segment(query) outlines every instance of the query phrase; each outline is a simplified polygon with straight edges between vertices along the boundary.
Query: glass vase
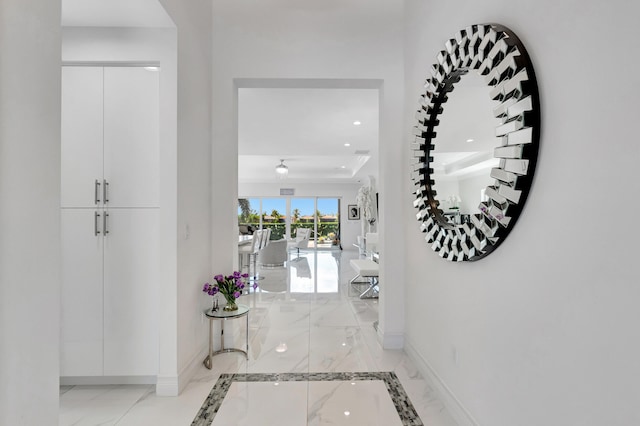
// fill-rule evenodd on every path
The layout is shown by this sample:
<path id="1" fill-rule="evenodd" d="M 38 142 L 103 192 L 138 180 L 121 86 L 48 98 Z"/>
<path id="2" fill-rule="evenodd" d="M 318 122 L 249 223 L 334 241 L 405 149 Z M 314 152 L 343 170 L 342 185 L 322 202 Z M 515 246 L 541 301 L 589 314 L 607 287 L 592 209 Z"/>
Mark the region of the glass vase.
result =
<path id="1" fill-rule="evenodd" d="M 224 294 L 227 303 L 225 307 L 222 309 L 225 311 L 234 311 L 238 309 L 235 296 L 232 294 L 226 295 L 228 294 Z"/>

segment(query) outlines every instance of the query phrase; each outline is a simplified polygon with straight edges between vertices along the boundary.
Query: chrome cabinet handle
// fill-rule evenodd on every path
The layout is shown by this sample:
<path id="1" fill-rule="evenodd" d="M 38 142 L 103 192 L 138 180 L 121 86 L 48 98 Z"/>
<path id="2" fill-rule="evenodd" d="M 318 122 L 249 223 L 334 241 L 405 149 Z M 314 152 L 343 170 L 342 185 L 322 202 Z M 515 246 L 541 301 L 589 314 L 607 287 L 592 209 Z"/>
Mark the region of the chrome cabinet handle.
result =
<path id="1" fill-rule="evenodd" d="M 100 191 L 99 189 L 101 184 L 96 178 L 94 188 L 94 197 L 95 203 L 96 205 L 100 203 L 100 200 L 99 195 Z"/>
<path id="2" fill-rule="evenodd" d="M 94 235 L 96 236 L 100 234 L 100 232 L 98 228 L 98 223 L 100 216 L 100 214 L 96 211 L 94 214 Z"/>
<path id="3" fill-rule="evenodd" d="M 106 237 L 107 234 L 109 234 L 108 225 L 108 221 L 109 214 L 106 212 L 104 212 L 103 221 L 103 233 Z"/>
<path id="4" fill-rule="evenodd" d="M 109 183 L 105 180 L 103 180 L 103 199 L 105 204 L 109 202 L 108 193 L 108 189 Z"/>

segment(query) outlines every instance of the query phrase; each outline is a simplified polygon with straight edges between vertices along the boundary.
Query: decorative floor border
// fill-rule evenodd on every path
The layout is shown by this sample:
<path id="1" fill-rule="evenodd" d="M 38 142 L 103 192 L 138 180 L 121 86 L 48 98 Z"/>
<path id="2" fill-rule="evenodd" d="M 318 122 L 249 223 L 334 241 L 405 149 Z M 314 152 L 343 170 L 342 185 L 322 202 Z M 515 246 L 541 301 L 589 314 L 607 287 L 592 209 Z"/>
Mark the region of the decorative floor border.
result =
<path id="1" fill-rule="evenodd" d="M 403 426 L 424 426 L 395 373 L 391 372 L 330 372 L 328 373 L 275 373 L 265 374 L 259 373 L 237 374 L 222 374 L 205 400 L 191 425 L 196 426 L 209 426 L 213 421 L 229 389 L 233 382 L 258 382 L 325 381 L 367 381 L 378 380 L 383 381 L 395 406 Z"/>

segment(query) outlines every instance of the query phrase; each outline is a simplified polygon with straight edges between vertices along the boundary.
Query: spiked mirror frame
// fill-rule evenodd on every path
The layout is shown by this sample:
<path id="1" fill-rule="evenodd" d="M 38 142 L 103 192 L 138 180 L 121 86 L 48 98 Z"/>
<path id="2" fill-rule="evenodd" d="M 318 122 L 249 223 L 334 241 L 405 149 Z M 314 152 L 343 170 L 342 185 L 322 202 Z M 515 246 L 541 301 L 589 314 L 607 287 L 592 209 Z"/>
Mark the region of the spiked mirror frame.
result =
<path id="1" fill-rule="evenodd" d="M 416 185 L 414 207 L 418 209 L 417 218 L 421 223 L 420 230 L 426 234 L 425 239 L 439 256 L 451 261 L 475 261 L 488 255 L 506 238 L 520 215 L 530 190 L 537 160 L 540 131 L 540 109 L 538 89 L 533 67 L 525 48 L 516 35 L 506 27 L 495 24 L 472 25 L 457 32 L 454 38 L 445 42 L 445 49 L 437 54 L 437 63 L 431 67 L 431 76 L 426 79 L 416 115 L 417 124 L 414 128 L 412 179 Z M 487 201 L 482 201 L 478 207 L 479 213 L 470 215 L 470 222 L 458 226 L 449 222 L 440 208 L 434 185 L 432 155 L 436 141 L 436 130 L 448 96 L 462 76 L 470 71 L 475 71 L 485 78 L 492 99 L 499 102 L 493 113 L 501 122 L 496 128 L 496 136 L 500 138 L 502 145 L 494 149 L 494 157 L 500 160 L 498 167 L 492 169 L 490 175 L 495 182 L 486 188 Z"/>

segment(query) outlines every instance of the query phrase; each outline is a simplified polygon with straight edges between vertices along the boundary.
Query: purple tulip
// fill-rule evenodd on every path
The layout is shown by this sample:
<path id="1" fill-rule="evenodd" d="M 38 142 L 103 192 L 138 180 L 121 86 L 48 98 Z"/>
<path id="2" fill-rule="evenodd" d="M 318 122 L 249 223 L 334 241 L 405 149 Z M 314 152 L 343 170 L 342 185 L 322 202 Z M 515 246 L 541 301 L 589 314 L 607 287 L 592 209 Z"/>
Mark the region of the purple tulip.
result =
<path id="1" fill-rule="evenodd" d="M 247 279 L 245 278 L 249 278 L 249 274 L 248 273 L 245 273 L 241 274 L 241 277 Z"/>
<path id="2" fill-rule="evenodd" d="M 209 290 L 210 285 L 209 283 L 205 283 L 203 289 L 204 292 L 208 292 Z"/>
<path id="3" fill-rule="evenodd" d="M 217 282 L 221 282 L 224 281 L 224 276 L 220 274 L 218 276 L 217 274 L 214 278 Z"/>
<path id="4" fill-rule="evenodd" d="M 234 296 L 236 299 L 240 297 L 241 295 L 241 293 L 237 291 L 235 293 L 234 291 Z"/>

